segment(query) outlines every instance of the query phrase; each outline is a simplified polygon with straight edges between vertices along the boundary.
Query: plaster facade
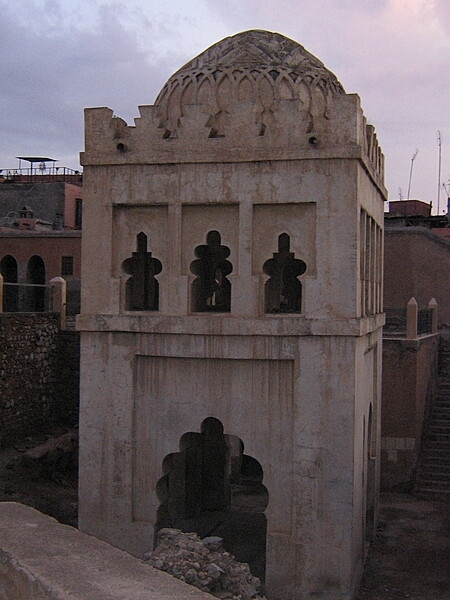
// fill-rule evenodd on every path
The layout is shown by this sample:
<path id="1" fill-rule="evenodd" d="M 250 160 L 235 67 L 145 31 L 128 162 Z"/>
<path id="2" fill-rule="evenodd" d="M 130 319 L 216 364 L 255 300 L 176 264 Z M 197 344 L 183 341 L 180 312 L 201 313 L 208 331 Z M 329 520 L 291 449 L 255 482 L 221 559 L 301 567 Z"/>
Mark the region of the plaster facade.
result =
<path id="1" fill-rule="evenodd" d="M 80 528 L 138 556 L 152 548 L 155 527 L 171 518 L 190 527 L 189 515 L 176 513 L 175 505 L 190 494 L 220 505 L 209 509 L 219 520 L 229 512 L 262 515 L 265 540 L 263 555 L 254 559 L 263 569 L 269 599 L 351 598 L 361 575 L 364 549 L 376 522 L 379 462 L 382 301 L 382 241 L 384 200 L 383 159 L 373 127 L 367 124 L 356 94 L 346 94 L 334 75 L 300 45 L 278 34 L 251 30 L 226 39 L 206 50 L 170 78 L 153 106 L 142 106 L 133 126 L 129 126 L 106 107 L 85 110 L 84 204 L 82 309 L 76 325 L 81 334 L 80 481 Z M 210 465 L 204 460 L 199 492 L 187 475 L 201 434 L 207 439 L 212 426 L 217 429 L 201 452 L 213 452 L 214 473 L 223 469 L 225 483 L 212 501 L 206 474 Z M 239 482 L 258 490 L 259 506 L 250 508 L 239 500 Z M 219 445 L 229 457 L 221 463 Z M 204 514 L 195 516 L 200 530 Z"/>

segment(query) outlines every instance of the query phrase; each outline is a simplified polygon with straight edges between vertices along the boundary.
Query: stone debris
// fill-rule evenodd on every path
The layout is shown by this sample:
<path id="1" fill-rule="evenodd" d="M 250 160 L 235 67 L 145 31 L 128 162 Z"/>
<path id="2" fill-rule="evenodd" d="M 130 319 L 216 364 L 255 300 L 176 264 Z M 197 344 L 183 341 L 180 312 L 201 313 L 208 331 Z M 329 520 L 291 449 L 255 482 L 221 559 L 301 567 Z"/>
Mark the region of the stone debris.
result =
<path id="1" fill-rule="evenodd" d="M 35 479 L 42 478 L 58 481 L 69 473 L 75 470 L 77 466 L 78 446 L 78 430 L 74 429 L 66 433 L 57 437 L 51 437 L 44 443 L 38 445 L 27 450 L 21 455 L 18 466 L 19 469 L 29 474 L 30 478 Z"/>
<path id="2" fill-rule="evenodd" d="M 155 550 L 145 555 L 145 561 L 155 568 L 166 572 L 205 592 L 223 600 L 265 600 L 260 580 L 252 575 L 248 564 L 237 561 L 235 557 L 224 549 L 222 543 L 222 538 L 213 536 L 202 539 L 195 533 L 184 533 L 178 529 L 164 528 L 158 532 L 158 544 Z"/>

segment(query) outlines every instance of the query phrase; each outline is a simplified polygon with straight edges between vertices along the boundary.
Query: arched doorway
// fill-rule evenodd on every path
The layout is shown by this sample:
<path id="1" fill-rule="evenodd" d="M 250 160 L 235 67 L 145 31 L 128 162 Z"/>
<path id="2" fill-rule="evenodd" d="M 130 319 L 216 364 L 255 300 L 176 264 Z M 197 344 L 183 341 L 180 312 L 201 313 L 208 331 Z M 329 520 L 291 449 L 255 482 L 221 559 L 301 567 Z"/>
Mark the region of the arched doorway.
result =
<path id="1" fill-rule="evenodd" d="M 185 433 L 180 440 L 180 451 L 166 456 L 163 462 L 164 476 L 158 481 L 157 492 L 160 503 L 157 515 L 156 532 L 163 527 L 177 528 L 185 532 L 195 532 L 202 538 L 214 535 L 223 538 L 224 547 L 240 561 L 248 563 L 253 574 L 263 583 L 265 579 L 265 556 L 267 521 L 264 511 L 268 503 L 268 491 L 262 483 L 263 469 L 256 459 L 244 454 L 244 443 L 236 436 L 224 434 L 222 423 L 213 416 L 202 421 L 200 433 L 194 432 Z"/>
<path id="2" fill-rule="evenodd" d="M 17 262 L 12 255 L 6 255 L 0 262 L 0 271 L 3 277 L 4 284 L 3 295 L 3 312 L 18 312 L 18 286 L 16 285 L 18 281 L 18 269 Z"/>
<path id="3" fill-rule="evenodd" d="M 27 267 L 27 283 L 37 287 L 29 287 L 26 296 L 27 299 L 25 303 L 26 308 L 25 310 L 29 312 L 43 312 L 45 309 L 45 265 L 43 260 L 39 255 L 34 255 L 29 259 Z"/>

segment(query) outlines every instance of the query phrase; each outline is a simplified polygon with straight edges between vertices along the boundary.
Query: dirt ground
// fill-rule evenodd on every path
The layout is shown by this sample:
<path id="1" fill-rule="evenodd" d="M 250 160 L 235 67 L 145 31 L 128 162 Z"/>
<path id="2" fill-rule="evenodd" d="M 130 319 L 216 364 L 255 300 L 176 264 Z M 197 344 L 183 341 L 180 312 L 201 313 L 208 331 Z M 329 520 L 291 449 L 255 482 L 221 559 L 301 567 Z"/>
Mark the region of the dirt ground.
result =
<path id="1" fill-rule="evenodd" d="M 408 494 L 382 494 L 380 516 L 377 536 L 372 544 L 367 558 L 360 593 L 355 600 L 450 600 L 450 503 L 419 500 Z"/>
<path id="2" fill-rule="evenodd" d="M 33 507 L 45 514 L 52 516 L 61 522 L 77 527 L 78 502 L 77 477 L 76 469 L 53 469 L 42 474 L 39 469 L 28 466 L 22 466 L 22 458 L 25 452 L 45 442 L 48 437 L 44 435 L 26 438 L 15 444 L 11 447 L 0 449 L 0 501 L 17 502 Z M 55 435 L 65 433 L 55 431 Z"/>
<path id="3" fill-rule="evenodd" d="M 355 600 L 450 600 L 450 503 L 419 500 L 408 494 L 382 494 L 380 518 L 376 537 L 371 546 L 366 562 L 361 588 Z M 77 479 L 75 470 L 60 472 L 56 468 L 45 474 L 45 478 L 36 470 L 23 467 L 21 458 L 26 451 L 45 441 L 45 436 L 25 439 L 13 447 L 0 450 L 0 501 L 14 501 L 29 505 L 69 525 L 77 526 Z"/>

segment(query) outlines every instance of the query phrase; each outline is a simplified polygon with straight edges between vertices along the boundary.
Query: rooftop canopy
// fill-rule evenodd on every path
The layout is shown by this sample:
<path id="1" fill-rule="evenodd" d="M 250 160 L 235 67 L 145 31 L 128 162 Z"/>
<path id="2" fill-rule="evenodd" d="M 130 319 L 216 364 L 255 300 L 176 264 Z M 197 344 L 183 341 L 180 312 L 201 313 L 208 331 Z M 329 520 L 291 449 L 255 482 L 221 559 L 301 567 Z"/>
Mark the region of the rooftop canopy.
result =
<path id="1" fill-rule="evenodd" d="M 52 162 L 58 162 L 56 161 L 58 160 L 45 157 L 28 157 L 18 156 L 17 159 L 27 161 L 31 163 Z"/>

